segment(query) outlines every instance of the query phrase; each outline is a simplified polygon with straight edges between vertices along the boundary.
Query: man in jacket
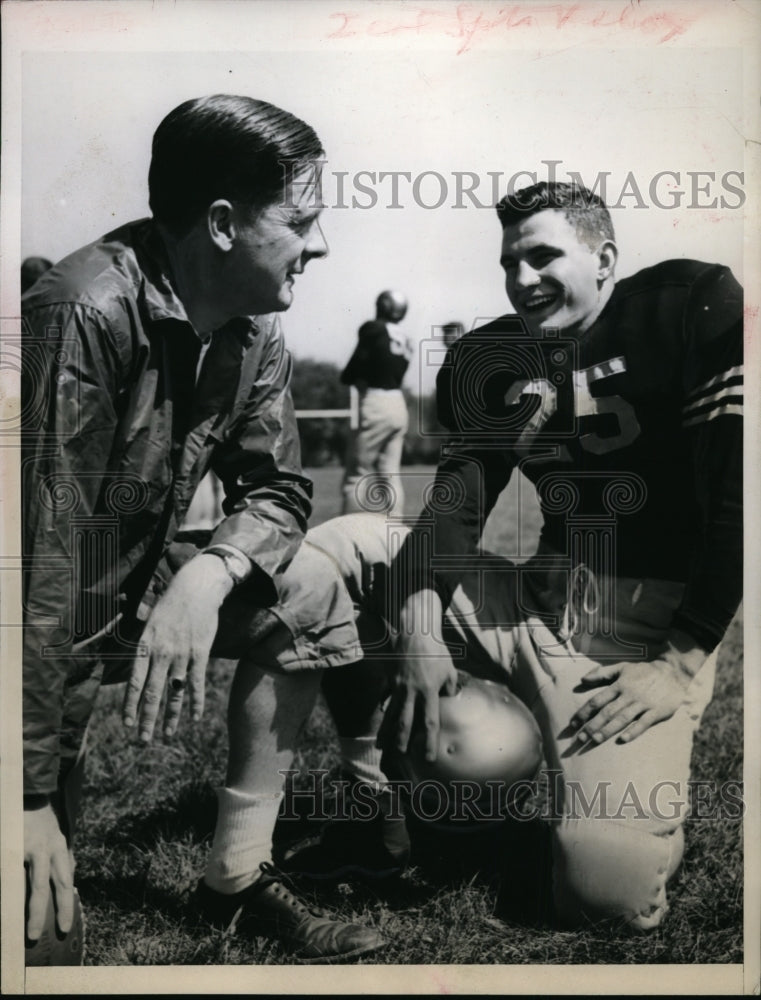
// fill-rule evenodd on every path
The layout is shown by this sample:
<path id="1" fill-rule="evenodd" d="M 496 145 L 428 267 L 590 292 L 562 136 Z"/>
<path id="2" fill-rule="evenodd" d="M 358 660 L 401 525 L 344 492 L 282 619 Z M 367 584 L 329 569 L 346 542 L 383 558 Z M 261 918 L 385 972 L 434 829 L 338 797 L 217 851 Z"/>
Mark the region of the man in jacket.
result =
<path id="1" fill-rule="evenodd" d="M 244 659 L 258 614 L 276 599 L 275 584 L 302 542 L 310 510 L 311 485 L 301 472 L 298 439 L 289 387 L 290 365 L 277 314 L 291 306 L 294 282 L 309 261 L 328 253 L 318 220 L 321 209 L 316 161 L 324 154 L 312 128 L 283 110 L 247 97 L 220 95 L 186 102 L 167 115 L 154 136 L 149 182 L 152 219 L 125 226 L 67 257 L 39 280 L 24 300 L 23 429 L 25 859 L 29 884 L 27 939 L 39 938 L 52 885 L 60 931 L 70 929 L 74 904 L 71 841 L 87 723 L 101 681 L 128 679 L 123 720 L 146 742 L 152 737 L 164 688 L 168 687 L 163 732 L 174 733 L 187 686 L 193 719 L 202 716 L 206 666 L 221 616 L 235 619 L 238 645 L 222 647 L 221 654 Z M 255 864 L 247 878 L 258 887 L 249 909 L 263 931 L 277 934 L 308 960 L 323 960 L 373 950 L 378 936 L 364 928 L 305 913 L 303 907 Z M 200 549 L 172 543 L 195 490 L 210 467 L 225 487 L 224 519 Z M 277 810 L 269 785 L 278 780 L 270 746 L 253 746 L 262 773 L 260 811 L 264 829 L 273 828 Z M 221 898 L 233 889 L 219 882 L 209 890 Z M 265 698 L 263 712 L 276 710 Z"/>

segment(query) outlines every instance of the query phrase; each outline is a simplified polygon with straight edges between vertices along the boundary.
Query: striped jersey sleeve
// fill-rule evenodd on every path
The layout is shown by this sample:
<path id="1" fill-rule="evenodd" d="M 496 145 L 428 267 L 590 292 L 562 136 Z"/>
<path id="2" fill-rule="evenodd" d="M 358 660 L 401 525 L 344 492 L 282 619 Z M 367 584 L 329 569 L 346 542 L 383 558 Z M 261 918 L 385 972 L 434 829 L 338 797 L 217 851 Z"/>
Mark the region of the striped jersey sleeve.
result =
<path id="1" fill-rule="evenodd" d="M 743 451 L 743 299 L 741 287 L 726 267 L 709 267 L 696 283 L 687 312 L 683 364 L 682 420 L 691 454 L 695 493 L 702 523 L 682 604 L 673 623 L 697 638 L 707 650 L 716 647 L 739 605 L 742 594 L 743 538 L 742 513 Z"/>
<path id="2" fill-rule="evenodd" d="M 725 415 L 742 416 L 743 394 L 743 364 L 738 364 L 730 367 L 719 374 L 710 378 L 687 396 L 682 412 L 684 427 L 693 427 Z"/>

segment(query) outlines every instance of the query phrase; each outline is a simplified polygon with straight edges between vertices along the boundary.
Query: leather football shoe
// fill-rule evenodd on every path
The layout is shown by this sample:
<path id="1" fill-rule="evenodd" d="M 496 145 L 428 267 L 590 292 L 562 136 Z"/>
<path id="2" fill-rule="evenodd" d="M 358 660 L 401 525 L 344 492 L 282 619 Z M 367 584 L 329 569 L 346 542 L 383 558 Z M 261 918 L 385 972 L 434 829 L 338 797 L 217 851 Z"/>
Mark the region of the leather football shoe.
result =
<path id="1" fill-rule="evenodd" d="M 296 962 L 305 964 L 338 963 L 376 951 L 385 946 L 385 939 L 372 928 L 338 919 L 299 898 L 286 875 L 269 863 L 260 865 L 261 874 L 253 884 L 240 892 L 228 895 L 212 889 L 202 879 L 198 884 L 194 899 L 195 909 L 206 922 L 229 933 L 242 932 L 277 938 L 291 951 Z"/>

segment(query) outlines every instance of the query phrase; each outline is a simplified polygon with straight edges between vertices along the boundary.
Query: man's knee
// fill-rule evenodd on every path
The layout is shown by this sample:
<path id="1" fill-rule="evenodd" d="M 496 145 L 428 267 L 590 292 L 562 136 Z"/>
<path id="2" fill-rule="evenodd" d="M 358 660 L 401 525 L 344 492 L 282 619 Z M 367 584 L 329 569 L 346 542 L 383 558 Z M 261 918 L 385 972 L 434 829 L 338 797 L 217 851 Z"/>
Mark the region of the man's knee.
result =
<path id="1" fill-rule="evenodd" d="M 219 626 L 212 652 L 213 656 L 248 661 L 274 674 L 319 670 L 351 663 L 363 658 L 357 632 L 354 604 L 332 560 L 307 539 L 279 584 L 279 601 L 271 609 L 259 607 L 247 599 L 245 584 L 232 593 L 220 611 Z"/>
<path id="2" fill-rule="evenodd" d="M 660 924 L 667 910 L 666 884 L 681 860 L 684 843 L 681 827 L 661 836 L 637 828 L 634 822 L 619 822 L 592 818 L 564 820 L 553 831 L 553 894 L 557 916 L 563 923 L 577 926 L 603 920 L 623 921 L 636 930 L 648 930 Z"/>

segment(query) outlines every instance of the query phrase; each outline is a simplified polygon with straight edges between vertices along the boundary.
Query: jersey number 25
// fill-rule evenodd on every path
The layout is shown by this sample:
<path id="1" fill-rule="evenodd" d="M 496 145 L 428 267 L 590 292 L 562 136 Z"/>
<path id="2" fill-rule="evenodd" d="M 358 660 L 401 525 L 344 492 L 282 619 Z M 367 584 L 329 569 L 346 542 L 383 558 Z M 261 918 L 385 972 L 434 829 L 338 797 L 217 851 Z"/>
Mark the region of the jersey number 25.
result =
<path id="1" fill-rule="evenodd" d="M 595 397 L 591 396 L 590 387 L 592 382 L 625 371 L 625 361 L 623 357 L 617 357 L 572 373 L 574 389 L 574 410 L 577 418 L 606 414 L 612 414 L 616 417 L 618 429 L 616 434 L 602 436 L 593 432 L 582 434 L 577 438 L 584 449 L 595 454 L 602 454 L 625 447 L 634 441 L 641 431 L 634 409 L 631 404 L 618 395 Z M 537 434 L 557 410 L 557 389 L 548 379 L 534 379 L 515 381 L 506 394 L 504 401 L 506 406 L 519 405 L 521 396 L 538 395 L 541 401 L 539 406 L 527 422 L 514 446 L 515 452 L 524 453 L 530 449 Z"/>

